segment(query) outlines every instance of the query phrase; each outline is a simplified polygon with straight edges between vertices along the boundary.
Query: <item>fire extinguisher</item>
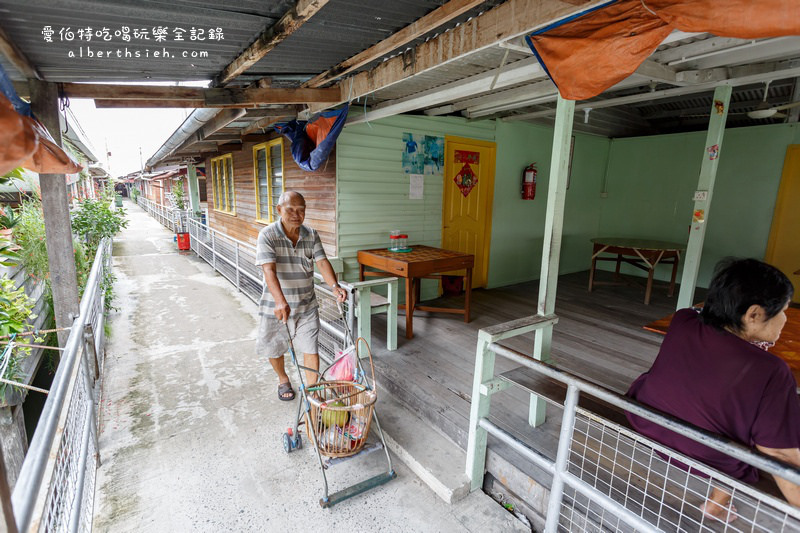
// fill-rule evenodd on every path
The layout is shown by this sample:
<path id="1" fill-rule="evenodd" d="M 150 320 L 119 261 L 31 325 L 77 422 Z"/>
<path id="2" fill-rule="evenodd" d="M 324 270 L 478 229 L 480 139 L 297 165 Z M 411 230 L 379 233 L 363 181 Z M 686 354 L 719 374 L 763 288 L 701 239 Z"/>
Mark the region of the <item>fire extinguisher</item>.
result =
<path id="1" fill-rule="evenodd" d="M 535 162 L 526 167 L 523 172 L 522 179 L 522 183 L 521 198 L 524 200 L 531 200 L 535 199 L 536 189 L 536 183 L 537 173 L 538 173 Z"/>

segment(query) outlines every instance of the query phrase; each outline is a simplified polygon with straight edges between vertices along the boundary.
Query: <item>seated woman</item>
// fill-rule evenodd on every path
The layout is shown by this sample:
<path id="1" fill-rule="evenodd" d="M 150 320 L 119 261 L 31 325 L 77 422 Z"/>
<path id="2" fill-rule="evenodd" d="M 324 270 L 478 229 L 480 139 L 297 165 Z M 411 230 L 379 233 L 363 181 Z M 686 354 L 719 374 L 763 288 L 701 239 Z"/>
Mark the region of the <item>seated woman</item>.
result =
<path id="1" fill-rule="evenodd" d="M 786 321 L 785 311 L 793 295 L 792 284 L 784 274 L 774 267 L 753 259 L 728 260 L 717 265 L 702 311 L 684 309 L 676 312 L 653 366 L 633 382 L 627 395 L 642 403 L 800 467 L 800 404 L 797 393 L 797 384 L 787 364 L 765 350 L 777 341 Z M 737 479 L 750 483 L 757 481 L 759 472 L 753 466 L 684 437 L 642 418 L 628 414 L 629 421 L 638 432 Z M 730 521 L 736 517 L 728 512 L 731 495 L 715 487 L 702 509 L 706 515 Z M 779 488 L 790 504 L 800 507 L 800 486 L 776 477 Z"/>

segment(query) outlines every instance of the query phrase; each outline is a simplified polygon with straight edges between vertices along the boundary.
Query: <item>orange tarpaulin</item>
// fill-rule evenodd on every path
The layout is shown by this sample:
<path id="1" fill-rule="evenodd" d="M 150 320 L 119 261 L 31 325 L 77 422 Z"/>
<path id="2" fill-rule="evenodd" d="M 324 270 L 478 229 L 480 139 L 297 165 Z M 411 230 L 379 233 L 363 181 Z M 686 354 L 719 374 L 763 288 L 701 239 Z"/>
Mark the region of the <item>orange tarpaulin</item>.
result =
<path id="1" fill-rule="evenodd" d="M 719 36 L 751 39 L 792 35 L 800 35 L 800 0 L 620 0 L 590 11 L 571 20 L 563 21 L 528 36 L 527 40 L 555 83 L 563 97 L 572 100 L 582 100 L 594 97 L 631 75 L 674 29 L 690 32 L 707 32 Z"/>
<path id="2" fill-rule="evenodd" d="M 18 167 L 23 167 L 36 172 L 48 174 L 70 174 L 78 172 L 83 168 L 80 164 L 74 161 L 71 156 L 58 146 L 42 124 L 34 119 L 17 113 L 10 102 L 4 95 L 0 94 L 0 176 Z"/>

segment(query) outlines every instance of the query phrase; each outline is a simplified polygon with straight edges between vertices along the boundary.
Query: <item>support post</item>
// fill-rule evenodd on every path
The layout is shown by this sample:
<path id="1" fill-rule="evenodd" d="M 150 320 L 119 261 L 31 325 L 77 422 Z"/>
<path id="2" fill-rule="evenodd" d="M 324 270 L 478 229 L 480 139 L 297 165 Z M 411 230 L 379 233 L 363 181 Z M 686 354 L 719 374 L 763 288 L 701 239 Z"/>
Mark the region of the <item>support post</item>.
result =
<path id="1" fill-rule="evenodd" d="M 199 212 L 201 211 L 199 191 L 199 184 L 196 169 L 193 163 L 187 163 L 187 179 L 189 191 L 190 206 L 193 213 Z"/>
<path id="2" fill-rule="evenodd" d="M 564 98 L 559 94 L 558 98 L 552 149 L 547 199 L 547 206 L 537 310 L 540 317 L 554 314 L 558 276 L 566 191 L 575 102 Z M 545 362 L 550 359 L 553 325 L 535 331 L 534 358 Z M 545 401 L 537 395 L 531 394 L 529 408 L 529 424 L 535 427 L 543 423 L 545 418 Z"/>
<path id="3" fill-rule="evenodd" d="M 559 435 L 557 453 L 555 463 L 555 469 L 551 486 L 546 517 L 545 533 L 557 533 L 559 524 L 560 510 L 563 499 L 564 477 L 568 470 L 570 447 L 575 421 L 576 410 L 579 397 L 579 389 L 572 385 L 568 385 L 562 418 L 562 422 Z"/>
<path id="4" fill-rule="evenodd" d="M 371 294 L 372 290 L 370 286 L 359 287 L 357 292 L 358 300 L 356 304 L 357 330 L 357 337 L 364 338 L 368 345 L 371 345 Z M 368 357 L 366 353 L 363 353 L 362 358 Z"/>
<path id="5" fill-rule="evenodd" d="M 397 349 L 397 322 L 398 314 L 399 292 L 399 283 L 396 278 L 389 283 L 387 291 L 388 306 L 387 315 L 387 349 L 391 351 Z"/>
<path id="6" fill-rule="evenodd" d="M 715 179 L 719 161 L 732 89 L 728 84 L 715 88 L 710 114 L 709 124 L 695 199 L 687 248 L 684 259 L 684 265 L 677 302 L 677 309 L 690 307 L 693 303 L 695 289 L 711 202 Z"/>
<path id="7" fill-rule="evenodd" d="M 52 293 L 56 328 L 67 328 L 71 326 L 74 318 L 79 312 L 79 298 L 71 229 L 66 181 L 65 174 L 39 174 Z M 29 83 L 31 91 L 31 102 L 33 112 L 49 131 L 57 145 L 62 146 L 58 91 L 56 84 L 31 79 Z M 57 335 L 60 348 L 64 348 L 68 335 L 68 331 L 59 331 Z"/>
<path id="8" fill-rule="evenodd" d="M 241 269 L 239 259 L 239 243 L 235 241 L 235 254 L 236 276 L 236 282 L 235 282 L 237 290 L 241 292 Z"/>
<path id="9" fill-rule="evenodd" d="M 466 473 L 470 481 L 470 492 L 482 488 L 485 468 L 488 432 L 479 425 L 480 419 L 489 416 L 491 391 L 482 392 L 482 386 L 484 382 L 494 379 L 495 353 L 489 348 L 492 338 L 490 334 L 481 330 L 478 337 L 471 403 L 470 416 L 468 430 L 468 443 L 466 461 Z"/>

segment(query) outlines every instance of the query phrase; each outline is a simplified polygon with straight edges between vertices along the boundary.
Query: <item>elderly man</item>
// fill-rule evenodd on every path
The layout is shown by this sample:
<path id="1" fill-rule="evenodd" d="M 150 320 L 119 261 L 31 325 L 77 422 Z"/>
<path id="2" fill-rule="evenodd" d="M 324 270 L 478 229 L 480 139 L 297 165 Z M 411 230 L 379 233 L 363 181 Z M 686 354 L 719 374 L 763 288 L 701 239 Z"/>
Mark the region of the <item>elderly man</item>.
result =
<path id="1" fill-rule="evenodd" d="M 340 302 L 345 300 L 346 292 L 338 285 L 336 275 L 324 251 L 317 231 L 304 225 L 306 204 L 302 195 L 294 191 L 286 191 L 280 196 L 277 208 L 280 219 L 260 231 L 257 240 L 256 264 L 262 266 L 266 285 L 259 304 L 259 328 L 256 346 L 257 354 L 268 358 L 279 379 L 278 394 L 280 400 L 289 401 L 296 397 L 285 368 L 283 355 L 289 348 L 285 323 L 288 327 L 296 353 L 302 352 L 304 366 L 315 371 L 306 370 L 307 384 L 316 383 L 319 368 L 318 345 L 319 315 L 313 284 L 314 263 Z"/>

